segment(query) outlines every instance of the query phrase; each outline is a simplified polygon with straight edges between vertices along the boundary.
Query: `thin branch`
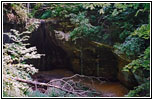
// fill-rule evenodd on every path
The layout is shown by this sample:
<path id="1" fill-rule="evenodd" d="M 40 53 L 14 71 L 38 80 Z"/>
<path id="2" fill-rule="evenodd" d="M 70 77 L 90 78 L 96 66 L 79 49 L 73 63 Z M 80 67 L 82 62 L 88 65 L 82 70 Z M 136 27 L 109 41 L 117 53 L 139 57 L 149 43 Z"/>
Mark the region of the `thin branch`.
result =
<path id="1" fill-rule="evenodd" d="M 41 86 L 51 87 L 59 89 L 68 93 L 75 94 L 77 96 L 87 96 L 84 94 L 88 93 L 101 94 L 100 92 L 92 91 L 94 89 L 89 88 L 88 90 L 83 90 L 79 87 L 76 85 L 82 81 L 76 81 L 78 82 L 73 81 L 72 77 L 73 78 L 74 78 L 78 76 L 81 77 L 86 77 L 90 79 L 93 79 L 87 76 L 76 74 L 74 75 L 70 77 L 63 77 L 65 78 L 51 80 L 51 81 L 47 83 L 43 83 L 36 81 L 22 79 L 13 77 L 3 77 L 6 78 L 11 78 L 17 81 L 18 81 L 30 84 L 35 85 L 36 90 L 38 85 Z M 64 84 L 62 85 L 63 84 L 58 85 L 54 85 L 54 82 L 61 82 Z M 67 89 L 67 86 L 71 87 Z"/>
<path id="2" fill-rule="evenodd" d="M 81 94 L 73 91 L 67 90 L 63 88 L 62 88 L 59 86 L 49 84 L 45 83 L 38 82 L 36 81 L 26 80 L 18 78 L 13 77 L 9 77 L 11 78 L 17 81 L 18 81 L 30 84 L 35 85 L 37 85 L 49 87 L 53 87 L 64 91 L 72 94 L 79 95 L 80 97 Z M 3 76 L 6 78 L 9 78 L 7 77 Z"/>

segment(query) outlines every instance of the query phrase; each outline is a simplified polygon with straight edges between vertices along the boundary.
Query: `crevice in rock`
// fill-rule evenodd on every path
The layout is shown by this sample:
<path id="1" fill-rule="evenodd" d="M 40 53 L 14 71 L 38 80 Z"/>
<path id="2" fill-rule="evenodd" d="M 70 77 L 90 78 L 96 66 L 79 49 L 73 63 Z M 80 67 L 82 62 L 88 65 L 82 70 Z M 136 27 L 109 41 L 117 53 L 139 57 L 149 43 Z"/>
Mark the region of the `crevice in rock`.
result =
<path id="1" fill-rule="evenodd" d="M 69 58 L 67 54 L 58 44 L 56 39 L 54 35 L 55 35 L 53 30 L 52 30 L 48 28 L 52 27 L 50 23 L 51 22 L 46 22 L 42 21 L 38 29 L 32 33 L 32 34 L 29 40 L 31 44 L 31 46 L 36 46 L 38 53 L 43 54 L 45 54 L 45 56 L 43 56 L 39 59 L 32 60 L 32 62 L 36 68 L 38 68 L 40 70 L 49 70 L 57 68 L 71 68 L 70 58 Z"/>

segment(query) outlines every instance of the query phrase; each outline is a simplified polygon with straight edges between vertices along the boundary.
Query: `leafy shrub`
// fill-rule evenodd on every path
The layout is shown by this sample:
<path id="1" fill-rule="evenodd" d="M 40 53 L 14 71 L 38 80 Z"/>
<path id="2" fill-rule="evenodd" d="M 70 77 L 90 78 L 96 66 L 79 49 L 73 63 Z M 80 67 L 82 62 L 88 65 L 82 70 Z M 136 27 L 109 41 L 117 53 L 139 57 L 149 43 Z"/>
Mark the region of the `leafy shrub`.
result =
<path id="1" fill-rule="evenodd" d="M 27 31 L 33 32 L 36 28 L 37 30 L 40 24 L 40 21 L 36 20 L 38 19 L 31 19 L 33 18 L 29 19 L 27 23 L 26 22 L 26 27 L 24 27 L 28 30 Z"/>
<path id="2" fill-rule="evenodd" d="M 85 3 L 87 4 L 83 4 L 83 6 L 85 9 L 96 10 L 94 9 L 99 8 L 98 12 L 100 13 L 98 14 L 104 14 L 105 13 L 105 9 L 111 5 L 110 3 Z"/>
<path id="3" fill-rule="evenodd" d="M 137 37 L 134 37 L 130 36 L 128 37 L 127 37 L 124 43 L 119 45 L 114 45 L 114 47 L 118 49 L 122 52 L 126 54 L 128 58 L 133 59 L 134 59 L 138 56 L 143 52 L 145 48 L 144 47 L 144 40 Z"/>
<path id="4" fill-rule="evenodd" d="M 71 23 L 76 25 L 76 29 L 75 27 L 74 29 L 70 34 L 70 38 L 71 36 L 72 40 L 74 40 L 78 38 L 84 38 L 82 37 L 86 38 L 87 37 L 91 39 L 95 39 L 93 38 L 95 37 L 97 32 L 98 32 L 98 27 L 96 27 L 92 25 L 89 23 L 89 19 L 86 18 L 85 15 L 87 13 L 83 12 L 81 13 L 77 14 L 79 15 L 74 14 L 70 14 L 71 18 L 70 21 L 73 22 Z"/>
<path id="5" fill-rule="evenodd" d="M 145 82 L 146 83 L 139 85 L 137 88 L 136 86 L 134 90 L 130 90 L 130 91 L 127 96 L 130 97 L 149 97 L 150 95 L 150 82 L 149 81 Z"/>
<path id="6" fill-rule="evenodd" d="M 149 24 L 145 24 L 135 30 L 132 34 L 132 35 L 136 35 L 144 39 L 149 39 L 150 37 L 150 25 Z"/>
<path id="7" fill-rule="evenodd" d="M 83 11 L 82 4 L 78 3 L 79 4 L 71 3 L 64 3 L 66 4 L 63 3 L 61 4 L 54 4 L 53 3 L 54 7 L 52 10 L 52 16 L 55 17 L 66 18 L 67 16 L 68 15 L 72 13 L 75 14 L 79 13 L 82 9 Z"/>
<path id="8" fill-rule="evenodd" d="M 145 40 L 149 40 L 150 36 L 150 26 L 151 25 L 147 24 L 148 25 L 144 24 L 139 27 L 127 37 L 124 43 L 120 44 L 118 44 L 114 45 L 114 47 L 121 51 L 121 52 L 126 54 L 128 56 L 126 57 L 133 58 L 134 58 L 134 59 L 142 53 L 143 53 L 143 51 L 147 48 L 144 48 L 150 44 L 145 44 Z"/>
<path id="9" fill-rule="evenodd" d="M 45 4 L 41 3 L 37 3 L 35 4 L 30 4 L 33 8 L 31 13 L 28 15 L 31 17 L 36 17 L 37 19 L 36 14 L 40 8 Z M 39 15 L 39 17 L 40 17 L 40 16 Z"/>
<path id="10" fill-rule="evenodd" d="M 131 63 L 126 66 L 125 66 L 123 70 L 126 71 L 132 71 L 132 74 L 133 72 L 137 78 L 136 79 L 140 82 L 141 79 L 141 82 L 145 82 L 145 79 L 149 77 L 150 65 L 150 47 L 148 47 L 145 51 L 143 55 L 142 53 L 141 57 L 140 55 L 138 59 L 132 61 Z M 141 70 L 143 72 L 140 73 L 140 72 Z M 135 74 L 137 74 L 139 75 L 137 75 Z M 140 76 L 139 74 L 141 74 Z M 138 72 L 139 70 L 139 73 Z"/>
<path id="11" fill-rule="evenodd" d="M 72 13 L 76 14 L 80 12 L 82 10 L 83 10 L 82 4 L 78 3 L 74 4 L 76 3 L 44 3 L 40 5 L 36 4 L 35 5 L 33 8 L 33 10 L 32 15 L 37 18 L 46 19 L 52 17 L 50 18 L 58 17 L 63 18 L 61 19 L 66 18 L 68 17 L 66 16 Z M 44 8 L 47 7 L 47 9 L 43 9 L 44 6 Z M 40 8 L 44 10 L 39 10 Z"/>
<path id="12" fill-rule="evenodd" d="M 104 13 L 100 16 L 98 20 L 102 27 L 105 27 L 104 30 L 108 30 L 109 31 L 104 31 L 105 33 L 110 34 L 110 37 L 108 37 L 109 38 L 111 37 L 112 38 L 111 41 L 114 42 L 124 42 L 124 41 L 130 34 L 131 33 L 137 28 L 143 24 L 148 24 L 149 10 L 149 8 L 148 10 L 150 4 L 148 3 L 141 4 L 139 3 L 113 3 L 107 6 L 102 6 L 99 8 L 97 6 L 97 9 L 104 9 Z M 102 32 L 101 34 L 103 34 Z"/>
<path id="13" fill-rule="evenodd" d="M 139 84 L 139 86 L 135 87 L 135 89 L 130 91 L 127 96 L 137 96 L 135 97 L 142 96 L 150 96 L 150 46 L 145 49 L 144 53 L 141 54 L 138 59 L 134 60 L 123 68 L 123 71 L 128 71 L 132 72 Z M 138 36 L 140 38 L 144 38 L 142 39 L 148 40 L 150 37 L 150 26 L 149 24 L 147 25 L 143 25 L 132 33 L 131 35 L 134 36 Z"/>
<path id="14" fill-rule="evenodd" d="M 19 33 L 19 32 L 15 30 L 10 30 L 14 33 L 4 33 L 6 34 L 15 42 L 7 44 L 9 43 L 4 44 L 3 51 L 3 96 L 14 96 L 12 97 L 26 96 L 25 93 L 29 88 L 29 87 L 26 83 L 22 83 L 15 80 L 14 78 L 19 78 L 29 80 L 31 80 L 30 74 L 33 74 L 37 72 L 38 70 L 33 67 L 32 65 L 26 64 L 25 60 L 35 58 L 40 58 L 41 55 L 39 54 L 37 54 L 36 47 L 25 48 L 27 47 L 25 46 L 29 44 L 22 43 L 25 41 L 30 37 L 26 34 L 30 34 L 30 32 L 26 31 L 28 32 Z"/>
<path id="15" fill-rule="evenodd" d="M 134 60 L 129 64 L 124 67 L 123 70 L 124 71 L 128 71 L 132 72 L 139 84 L 139 86 L 135 87 L 135 89 L 130 91 L 128 94 L 128 96 L 150 96 L 150 78 L 149 80 L 150 76 L 150 47 L 149 47 L 145 50 L 144 54 L 141 55 L 138 59 Z"/>

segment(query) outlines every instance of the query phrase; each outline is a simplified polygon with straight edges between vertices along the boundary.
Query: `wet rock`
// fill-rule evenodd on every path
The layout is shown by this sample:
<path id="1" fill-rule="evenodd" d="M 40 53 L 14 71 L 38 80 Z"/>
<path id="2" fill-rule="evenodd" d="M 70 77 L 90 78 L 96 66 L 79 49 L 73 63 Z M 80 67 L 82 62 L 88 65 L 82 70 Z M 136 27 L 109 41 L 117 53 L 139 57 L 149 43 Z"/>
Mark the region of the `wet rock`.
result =
<path id="1" fill-rule="evenodd" d="M 105 45 L 99 44 L 98 43 L 84 40 L 76 41 L 76 48 L 78 48 L 78 50 L 74 50 L 73 53 L 74 53 L 72 57 L 72 67 L 74 71 L 74 72 L 82 74 L 91 76 L 95 76 L 106 77 L 111 80 L 117 80 L 117 74 L 118 70 L 117 65 L 117 59 L 111 50 L 112 48 Z M 82 45 L 84 47 L 80 48 L 79 45 L 81 46 Z M 79 42 L 82 41 L 82 44 Z M 81 71 L 82 68 L 82 73 Z"/>

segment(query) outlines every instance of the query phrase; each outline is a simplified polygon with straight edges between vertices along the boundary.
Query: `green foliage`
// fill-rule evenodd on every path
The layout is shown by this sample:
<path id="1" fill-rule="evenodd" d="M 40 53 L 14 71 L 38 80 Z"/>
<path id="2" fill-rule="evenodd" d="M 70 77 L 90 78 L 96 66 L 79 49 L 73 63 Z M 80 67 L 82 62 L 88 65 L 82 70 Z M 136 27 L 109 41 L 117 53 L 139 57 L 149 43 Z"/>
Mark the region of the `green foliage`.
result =
<path id="1" fill-rule="evenodd" d="M 124 42 L 124 41 L 130 34 L 132 32 L 139 26 L 139 23 L 143 24 L 147 24 L 148 22 L 148 20 L 150 5 L 149 3 L 82 3 L 84 4 L 76 3 L 49 3 L 51 4 L 45 3 L 41 4 L 37 3 L 33 8 L 34 9 L 36 9 L 35 17 L 38 18 L 44 19 L 51 18 L 57 18 L 57 17 L 64 20 L 71 18 L 72 20 L 72 17 L 70 15 L 74 14 L 72 15 L 80 16 L 79 12 L 80 13 L 84 13 L 82 12 L 87 11 L 87 15 L 84 18 L 87 23 L 87 21 L 93 26 L 93 27 L 82 26 L 83 27 L 77 26 L 80 28 L 75 27 L 75 28 L 72 33 L 75 34 L 80 31 L 82 30 L 86 30 L 83 34 L 88 34 L 88 38 L 90 38 L 90 39 L 98 42 L 102 42 L 110 44 L 114 44 L 116 42 Z M 97 31 L 92 34 L 89 34 L 92 32 L 87 32 L 89 31 Z M 101 30 L 100 32 L 99 28 L 92 28 L 95 27 L 99 27 L 100 26 Z M 108 25 L 105 22 L 111 23 Z M 104 38 L 103 39 L 103 34 L 106 37 Z M 44 10 L 40 10 L 38 9 L 42 9 L 45 8 Z M 95 26 L 92 24 L 96 24 L 96 26 Z M 87 28 L 91 28 L 92 29 L 88 29 L 88 31 Z M 104 30 L 108 30 L 109 31 L 104 31 Z M 75 35 L 72 36 L 75 37 Z M 109 42 L 111 41 L 112 43 Z M 106 35 L 107 33 L 107 37 Z"/>
<path id="2" fill-rule="evenodd" d="M 149 24 L 147 25 L 143 25 L 139 28 L 136 29 L 138 30 L 136 30 L 131 34 L 133 35 L 137 35 L 142 38 L 147 39 L 151 38 L 150 37 L 150 25 Z"/>
<path id="3" fill-rule="evenodd" d="M 133 73 L 136 79 L 140 85 L 133 90 L 129 92 L 128 96 L 149 96 L 150 94 L 149 95 L 150 91 L 149 93 L 150 89 L 150 79 L 149 81 L 150 75 L 150 47 L 149 47 L 145 50 L 144 54 L 141 55 L 138 59 L 134 60 L 129 64 L 124 67 L 123 71 L 128 71 L 129 73 L 129 71 Z"/>
<path id="4" fill-rule="evenodd" d="M 21 4 L 17 4 L 13 3 L 10 5 L 12 5 L 12 9 L 14 9 L 14 10 L 17 15 L 17 17 L 18 15 L 21 20 L 22 18 L 22 21 L 26 21 L 26 20 L 28 17 L 27 13 L 25 12 L 27 12 L 25 7 Z"/>
<path id="5" fill-rule="evenodd" d="M 132 72 L 135 78 L 139 84 L 134 90 L 130 90 L 130 91 L 127 96 L 130 97 L 132 96 L 137 97 L 143 96 L 142 97 L 150 96 L 150 64 L 150 46 L 147 48 L 144 47 L 149 45 L 147 44 L 143 44 L 146 42 L 143 40 L 149 40 L 150 38 L 150 25 L 148 24 L 142 24 L 141 26 L 137 28 L 134 32 L 129 35 L 128 37 L 132 37 L 131 38 L 135 37 L 138 39 L 126 39 L 124 43 L 120 45 L 116 46 L 122 52 L 124 52 L 128 55 L 126 56 L 131 56 L 135 55 L 136 57 L 139 56 L 136 60 L 134 60 L 123 68 L 123 71 Z M 142 53 L 143 51 L 143 49 L 145 49 L 144 53 Z M 146 10 L 145 8 L 144 11 Z M 137 17 L 137 14 L 136 15 Z"/>
<path id="6" fill-rule="evenodd" d="M 42 15 L 40 18 L 42 19 L 46 19 L 50 17 L 51 17 L 51 10 L 46 10 Z"/>
<path id="7" fill-rule="evenodd" d="M 137 37 L 133 37 L 129 36 L 130 37 L 127 37 L 124 43 L 119 45 L 114 45 L 114 47 L 121 51 L 123 53 L 125 53 L 127 57 L 131 59 L 135 58 L 140 55 L 145 48 L 144 47 L 144 40 Z"/>
<path id="8" fill-rule="evenodd" d="M 12 31 L 7 33 L 2 33 L 9 37 L 13 43 L 5 43 L 3 46 L 3 96 L 6 97 L 22 97 L 26 96 L 25 93 L 25 92 L 29 90 L 29 85 L 25 83 L 20 82 L 15 80 L 15 78 L 19 78 L 27 80 L 31 80 L 30 74 L 31 75 L 37 72 L 38 70 L 34 68 L 31 64 L 27 64 L 25 61 L 29 59 L 38 58 L 40 58 L 40 56 L 41 55 L 37 54 L 36 47 L 31 47 L 29 48 L 25 47 L 29 44 L 26 44 L 26 42 L 29 38 L 30 35 L 33 30 L 25 31 L 21 33 L 15 30 L 11 29 L 6 31 Z M 27 20 L 28 20 L 27 11 L 27 10 L 23 4 L 17 3 L 8 3 L 4 5 L 4 7 L 6 14 L 8 17 L 10 22 L 14 22 L 18 24 L 18 22 L 26 24 Z M 26 28 L 28 29 L 30 25 L 30 23 L 28 24 Z M 9 16 L 7 15 L 11 14 L 11 16 Z M 35 23 L 34 21 L 33 23 Z M 12 25 L 14 24 L 10 24 Z M 10 26 L 12 27 L 14 26 Z"/>
<path id="9" fill-rule="evenodd" d="M 35 15 L 40 8 L 45 4 L 42 3 L 38 3 L 34 4 L 29 4 L 32 6 L 33 6 L 32 12 L 31 12 L 29 16 L 36 17 Z"/>
<path id="10" fill-rule="evenodd" d="M 38 8 L 43 9 L 43 7 L 48 9 L 41 10 L 37 9 L 37 11 L 35 15 L 35 17 L 43 19 L 52 18 L 59 18 L 64 20 L 71 19 L 71 21 L 76 19 L 77 20 L 74 24 L 78 24 L 72 32 L 70 32 L 73 39 L 78 37 L 86 37 L 90 39 L 95 41 L 100 42 L 111 44 L 113 44 L 116 42 L 124 42 L 124 41 L 130 34 L 132 32 L 136 29 L 139 25 L 148 23 L 149 9 L 150 4 L 148 3 L 82 3 L 84 4 L 76 3 L 53 3 L 47 4 L 49 3 L 43 3 L 42 6 L 34 5 L 37 6 L 32 9 Z M 85 19 L 84 20 L 80 19 L 81 17 Z M 82 14 L 85 12 L 86 10 L 86 14 Z M 82 21 L 78 23 L 77 21 L 78 21 Z M 81 24 L 85 23 L 84 24 L 84 25 Z"/>
<path id="11" fill-rule="evenodd" d="M 141 54 L 145 49 L 145 45 L 146 45 L 144 40 L 148 40 L 150 37 L 150 26 L 149 24 L 147 25 L 142 25 L 142 26 L 137 28 L 133 33 L 126 38 L 125 42 L 119 45 L 114 45 L 115 48 L 119 48 L 117 49 L 121 51 L 121 52 L 126 54 L 127 56 L 127 57 L 131 58 L 135 58 Z"/>
<path id="12" fill-rule="evenodd" d="M 116 24 L 117 24 L 123 29 L 125 29 L 121 32 L 120 37 L 120 39 L 123 40 L 130 35 L 131 32 L 135 30 L 135 27 L 136 29 L 139 25 L 138 26 L 139 22 L 141 22 L 140 26 L 142 24 L 147 24 L 148 22 L 148 18 L 146 18 L 150 15 L 146 13 L 149 11 L 143 10 L 146 8 L 143 6 L 148 4 L 132 3 L 134 4 L 114 4 L 115 6 L 115 10 L 116 8 L 119 13 L 116 15 L 116 19 L 124 21 L 125 22 L 121 23 L 116 22 Z M 142 15 L 144 14 L 148 15 L 146 16 Z M 138 12 L 141 11 L 143 12 Z"/>
<path id="13" fill-rule="evenodd" d="M 148 11 L 149 9 L 144 5 L 148 5 L 146 6 L 150 5 L 146 3 L 141 4 L 139 3 L 114 3 L 116 4 L 111 4 L 110 7 L 109 5 L 105 11 L 105 15 L 103 17 L 104 20 L 112 24 L 113 25 L 109 25 L 109 26 L 116 27 L 114 30 L 109 33 L 111 38 L 113 38 L 112 40 L 116 42 L 124 42 L 124 41 L 135 29 L 143 24 L 148 24 L 149 11 Z M 104 23 L 103 22 L 103 27 L 105 27 L 108 25 Z M 114 37 L 113 33 L 117 35 Z"/>
<path id="14" fill-rule="evenodd" d="M 130 91 L 127 96 L 130 97 L 149 97 L 150 95 L 150 83 L 148 80 L 146 83 L 142 84 L 137 87 L 136 86 L 134 90 L 130 90 Z"/>
<path id="15" fill-rule="evenodd" d="M 61 4 L 54 4 L 55 6 L 56 7 L 52 9 L 52 16 L 57 17 L 61 17 L 61 18 L 65 17 L 63 18 L 68 17 L 66 16 L 72 13 L 76 14 L 80 12 L 83 8 L 82 9 L 82 4 L 78 3 L 74 4 L 76 3 L 64 3 L 66 4 L 63 3 Z"/>
<path id="16" fill-rule="evenodd" d="M 83 7 L 86 9 L 94 10 L 98 8 L 99 8 L 98 12 L 100 13 L 98 14 L 104 14 L 105 12 L 105 8 L 109 7 L 111 4 L 109 3 L 85 3 L 87 4 L 83 4 Z"/>
<path id="17" fill-rule="evenodd" d="M 28 19 L 30 20 L 26 23 L 26 27 L 25 27 L 29 32 L 33 32 L 36 28 L 37 30 L 40 24 L 40 21 L 39 21 L 35 19 Z"/>
<path id="18" fill-rule="evenodd" d="M 142 4 L 138 3 L 87 3 L 83 4 L 83 7 L 89 11 L 87 11 L 87 15 L 85 18 L 89 20 L 90 23 L 95 27 L 101 27 L 97 29 L 99 30 L 92 34 L 96 35 L 94 34 L 96 33 L 97 36 L 95 36 L 94 37 L 95 38 L 90 40 L 92 40 L 109 44 L 113 44 L 116 42 L 124 42 L 125 39 L 138 27 L 143 24 L 148 24 L 149 9 L 149 5 L 151 4 L 145 3 Z M 93 35 L 91 35 L 92 37 L 94 36 Z M 90 36 L 88 37 L 90 38 Z M 97 26 L 94 26 L 95 25 Z"/>
<path id="19" fill-rule="evenodd" d="M 19 32 L 15 30 L 10 30 L 14 33 L 5 33 L 15 42 L 13 43 L 5 44 L 3 48 L 3 96 L 11 96 L 15 97 L 26 96 L 24 93 L 27 91 L 29 87 L 26 83 L 22 83 L 15 80 L 12 78 L 19 78 L 29 80 L 31 80 L 30 74 L 33 74 L 37 72 L 37 69 L 36 69 L 31 65 L 25 63 L 25 60 L 35 58 L 39 58 L 40 56 L 41 55 L 37 54 L 36 49 L 35 47 L 26 48 L 26 45 L 29 45 L 22 42 L 26 41 L 29 37 L 30 36 L 26 35 L 31 33 L 27 31 L 28 32 L 19 33 Z"/>
<path id="20" fill-rule="evenodd" d="M 47 4 L 49 3 L 43 3 L 41 6 L 36 4 L 33 8 L 33 10 L 32 15 L 36 17 L 37 18 L 45 19 L 50 18 L 58 17 L 63 18 L 61 19 L 68 17 L 66 16 L 72 13 L 76 14 L 80 12 L 82 10 L 83 10 L 82 4 L 78 3 L 53 3 Z M 39 10 L 40 8 L 42 9 L 46 7 L 48 7 L 48 8 L 43 10 Z"/>
<path id="21" fill-rule="evenodd" d="M 149 71 L 150 69 L 150 47 L 149 47 L 145 50 L 144 55 L 143 53 L 140 57 L 139 55 L 139 59 L 134 60 L 129 64 L 125 67 L 124 66 L 124 71 L 127 71 L 132 70 L 133 73 L 135 73 L 137 69 L 142 68 L 140 69 Z"/>
<path id="22" fill-rule="evenodd" d="M 76 40 L 78 38 L 83 38 L 87 37 L 92 39 L 93 38 L 95 37 L 97 32 L 98 32 L 98 27 L 96 27 L 92 25 L 89 23 L 89 18 L 88 20 L 85 16 L 86 13 L 84 12 L 82 13 L 77 14 L 79 15 L 74 14 L 70 14 L 71 18 L 72 19 L 70 19 L 73 25 L 74 23 L 76 27 L 70 34 L 70 38 L 71 36 L 72 40 Z"/>

